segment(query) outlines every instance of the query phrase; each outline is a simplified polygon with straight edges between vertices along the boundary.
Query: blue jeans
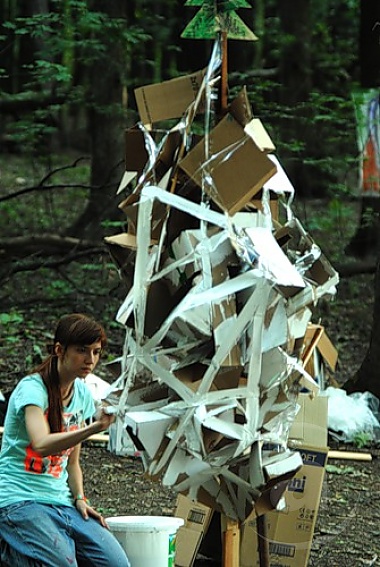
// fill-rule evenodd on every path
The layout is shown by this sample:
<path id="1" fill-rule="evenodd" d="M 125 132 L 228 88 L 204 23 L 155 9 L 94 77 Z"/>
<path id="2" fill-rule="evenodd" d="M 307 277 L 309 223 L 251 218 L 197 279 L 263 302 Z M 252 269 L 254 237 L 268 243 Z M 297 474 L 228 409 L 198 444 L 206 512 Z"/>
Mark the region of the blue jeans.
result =
<path id="1" fill-rule="evenodd" d="M 112 533 L 100 525 L 98 521 L 92 518 L 85 520 L 76 508 L 68 506 L 58 506 L 42 504 L 31 501 L 25 501 L 0 508 L 0 554 L 1 564 L 12 567 L 130 567 L 129 561 L 124 550 Z"/>

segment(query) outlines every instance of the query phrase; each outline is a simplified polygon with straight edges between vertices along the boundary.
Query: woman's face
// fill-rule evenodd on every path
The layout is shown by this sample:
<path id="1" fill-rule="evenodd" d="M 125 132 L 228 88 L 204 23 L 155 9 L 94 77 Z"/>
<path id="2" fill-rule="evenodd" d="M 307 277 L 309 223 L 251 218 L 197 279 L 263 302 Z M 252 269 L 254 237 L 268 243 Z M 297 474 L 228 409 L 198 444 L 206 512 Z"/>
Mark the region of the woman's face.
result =
<path id="1" fill-rule="evenodd" d="M 102 349 L 102 343 L 99 341 L 89 345 L 71 345 L 65 348 L 58 342 L 55 347 L 58 358 L 58 370 L 61 375 L 61 373 L 67 378 L 75 378 L 77 377 L 84 378 L 94 370 L 99 360 Z"/>

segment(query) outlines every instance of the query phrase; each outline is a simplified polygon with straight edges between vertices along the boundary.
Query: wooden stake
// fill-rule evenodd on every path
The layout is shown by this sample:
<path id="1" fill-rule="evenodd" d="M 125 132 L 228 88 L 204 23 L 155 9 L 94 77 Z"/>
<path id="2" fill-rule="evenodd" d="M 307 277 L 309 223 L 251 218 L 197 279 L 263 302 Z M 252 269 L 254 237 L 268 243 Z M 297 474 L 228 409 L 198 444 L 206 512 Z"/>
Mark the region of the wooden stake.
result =
<path id="1" fill-rule="evenodd" d="M 228 63 L 227 40 L 227 32 L 223 31 L 221 37 L 221 44 L 222 58 L 221 69 L 220 92 L 220 117 L 222 117 L 227 113 L 228 107 Z"/>
<path id="2" fill-rule="evenodd" d="M 260 567 L 270 567 L 269 544 L 268 536 L 267 531 L 267 524 L 265 515 L 261 515 L 256 518 L 257 534 L 258 541 L 259 559 L 259 563 Z"/>
<path id="3" fill-rule="evenodd" d="M 328 455 L 328 459 L 340 459 L 344 460 L 367 461 L 372 461 L 372 454 L 370 453 L 364 453 L 344 451 L 339 451 L 329 450 Z"/>
<path id="4" fill-rule="evenodd" d="M 240 553 L 240 527 L 239 522 L 226 517 L 222 515 L 223 542 L 222 557 L 222 563 L 223 567 L 239 567 Z"/>

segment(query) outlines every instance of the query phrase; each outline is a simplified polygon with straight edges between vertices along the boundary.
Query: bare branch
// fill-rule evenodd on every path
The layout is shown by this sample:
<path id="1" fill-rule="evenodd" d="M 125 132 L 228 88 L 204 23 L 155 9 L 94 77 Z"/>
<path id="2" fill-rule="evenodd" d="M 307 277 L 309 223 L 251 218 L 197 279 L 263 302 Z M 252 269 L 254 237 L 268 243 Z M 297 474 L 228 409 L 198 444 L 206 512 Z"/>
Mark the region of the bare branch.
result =
<path id="1" fill-rule="evenodd" d="M 82 189 L 91 190 L 94 188 L 89 185 L 77 184 L 66 184 L 62 185 L 54 185 L 46 186 L 40 185 L 24 188 L 17 191 L 4 196 L 0 198 L 0 202 L 4 202 L 13 199 L 18 198 L 19 196 L 34 192 L 45 192 L 54 190 L 65 189 Z"/>
<path id="2" fill-rule="evenodd" d="M 75 251 L 94 249 L 94 242 L 67 236 L 62 236 L 55 234 L 38 234 L 40 235 L 20 236 L 14 237 L 0 238 L 0 258 L 16 257 L 23 258 L 32 254 L 41 254 L 45 256 L 56 254 L 69 253 L 74 249 Z"/>
<path id="3" fill-rule="evenodd" d="M 373 258 L 373 260 L 369 260 L 365 261 L 350 262 L 342 264 L 334 264 L 334 268 L 336 269 L 339 274 L 340 278 L 345 278 L 352 277 L 363 274 L 374 274 L 376 270 L 376 262 Z"/>
<path id="4" fill-rule="evenodd" d="M 40 180 L 39 185 L 40 186 L 44 185 L 44 183 L 54 175 L 59 172 L 64 171 L 75 168 L 81 161 L 86 160 L 90 161 L 91 157 L 81 156 L 74 160 L 75 161 L 71 164 L 56 168 L 53 170 L 49 171 L 45 177 Z"/>
<path id="5" fill-rule="evenodd" d="M 13 265 L 9 265 L 9 269 L 4 265 L 4 274 L 0 278 L 0 282 L 8 281 L 17 273 L 33 271 L 44 269 L 56 269 L 60 267 L 82 259 L 82 258 L 91 256 L 95 254 L 100 255 L 105 255 L 109 256 L 108 251 L 104 248 L 99 246 L 75 252 L 70 253 L 59 259 L 54 259 L 40 256 L 28 261 L 16 261 Z"/>

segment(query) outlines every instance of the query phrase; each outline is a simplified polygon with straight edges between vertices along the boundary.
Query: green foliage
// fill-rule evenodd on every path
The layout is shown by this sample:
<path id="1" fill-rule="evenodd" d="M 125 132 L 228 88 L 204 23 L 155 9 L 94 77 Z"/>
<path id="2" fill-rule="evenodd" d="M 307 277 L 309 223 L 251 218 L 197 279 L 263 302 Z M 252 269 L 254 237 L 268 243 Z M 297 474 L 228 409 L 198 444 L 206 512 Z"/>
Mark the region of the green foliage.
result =
<path id="1" fill-rule="evenodd" d="M 24 323 L 24 318 L 22 314 L 16 311 L 11 311 L 4 313 L 0 313 L 0 325 L 4 334 L 3 340 L 6 344 L 10 344 L 15 343 L 19 341 L 18 334 L 20 325 Z"/>
<path id="2" fill-rule="evenodd" d="M 373 439 L 373 438 L 372 434 L 366 431 L 361 431 L 363 432 L 359 432 L 354 436 L 353 443 L 357 448 L 361 449 L 365 447 L 370 446 Z"/>
<path id="3" fill-rule="evenodd" d="M 329 464 L 327 464 L 326 467 L 326 471 L 331 474 L 344 475 L 352 475 L 356 473 L 356 471 L 354 467 L 348 466 L 337 466 Z"/>
<path id="4" fill-rule="evenodd" d="M 20 189 L 26 189 L 35 185 L 40 185 L 40 190 L 27 193 L 18 198 L 11 199 L 0 204 L 0 208 L 2 221 L 0 229 L 0 236 L 15 236 L 26 231 L 31 232 L 59 232 L 66 228 L 76 217 L 86 204 L 89 192 L 88 186 L 90 171 L 90 166 L 88 160 L 83 160 L 68 166 L 72 160 L 72 155 L 66 152 L 58 155 L 48 156 L 44 160 L 40 157 L 37 161 L 33 160 L 26 155 L 12 155 L 0 154 L 1 186 L 7 190 L 7 194 L 17 193 Z M 46 180 L 41 187 L 41 178 Z M 54 186 L 54 192 L 48 188 Z M 0 195 L 4 194 L 0 187 Z"/>
<path id="5" fill-rule="evenodd" d="M 147 40 L 148 36 L 138 25 L 126 25 L 125 19 L 112 17 L 104 12 L 91 11 L 87 1 L 77 1 L 53 0 L 54 11 L 36 14 L 28 17 L 17 17 L 12 21 L 7 21 L 2 25 L 14 39 L 14 49 L 18 51 L 22 42 L 35 42 L 36 51 L 31 61 L 22 63 L 25 79 L 21 89 L 30 97 L 33 92 L 50 92 L 52 99 L 60 101 L 47 104 L 43 110 L 32 111 L 23 115 L 22 124 L 13 125 L 8 134 L 10 139 L 22 146 L 24 151 L 42 150 L 41 141 L 45 141 L 60 128 L 60 112 L 70 104 L 85 105 L 91 90 L 87 81 L 88 73 L 83 71 L 98 63 L 99 59 L 105 57 L 111 45 L 117 45 L 119 57 L 109 57 L 109 66 L 117 68 L 122 80 L 126 80 L 124 70 L 130 46 Z M 7 41 L 7 36 L 3 35 L 3 40 Z"/>
<path id="6" fill-rule="evenodd" d="M 103 228 L 114 229 L 121 229 L 125 226 L 125 222 L 121 221 L 112 221 L 107 219 L 103 221 L 102 222 L 101 224 Z"/>
<path id="7" fill-rule="evenodd" d="M 69 282 L 59 279 L 53 279 L 49 281 L 45 291 L 46 291 L 46 296 L 51 299 L 62 297 L 68 294 L 72 291 L 72 287 Z"/>
<path id="8" fill-rule="evenodd" d="M 113 17 L 116 2 L 101 11 L 91 9 L 91 3 L 84 0 L 52 0 L 49 12 L 23 17 L 21 4 L 17 3 L 17 10 L 9 10 L 9 19 L 4 22 L 0 41 L 5 42 L 5 52 L 12 51 L 17 64 L 23 47 L 30 46 L 32 57 L 24 61 L 20 83 L 22 93 L 1 93 L 12 99 L 21 96 L 27 101 L 33 91 L 43 95 L 47 92 L 59 98 L 42 109 L 32 111 L 6 123 L 7 133 L 22 149 L 40 160 L 43 155 L 46 167 L 50 159 L 49 142 L 61 128 L 90 107 L 107 116 L 119 114 L 122 128 L 126 117 L 121 104 L 99 104 L 92 99 L 89 75 L 100 59 L 117 49 L 118 57 L 108 57 L 107 64 L 118 71 L 121 83 L 131 91 L 137 85 L 179 74 L 184 61 L 204 65 L 208 50 L 206 41 L 198 53 L 205 59 L 191 58 L 193 48 L 178 36 L 188 21 L 192 20 L 191 9 L 185 7 L 185 1 L 130 0 L 124 5 L 125 17 Z M 245 60 L 244 71 L 229 72 L 230 100 L 246 85 L 255 116 L 260 117 L 275 143 L 277 153 L 292 178 L 292 167 L 297 163 L 302 165 L 302 183 L 296 186 L 296 192 L 314 196 L 321 192 L 331 198 L 330 206 L 322 214 L 311 216 L 309 228 L 327 232 L 336 222 L 339 232 L 348 229 L 349 219 L 353 220 L 352 207 L 341 202 L 353 191 L 356 184 L 353 174 L 358 169 L 354 112 L 351 91 L 357 85 L 358 69 L 358 44 L 356 40 L 359 23 L 359 0 L 342 0 L 310 1 L 310 28 L 305 39 L 305 47 L 310 53 L 310 63 L 303 73 L 311 75 L 311 89 L 305 100 L 299 100 L 294 106 L 283 103 L 283 77 L 279 71 L 284 66 L 283 55 L 287 47 L 296 43 L 300 31 L 295 21 L 294 33 L 285 32 L 278 0 L 266 0 L 264 8 L 263 24 L 259 41 L 262 56 L 257 61 L 258 68 L 252 69 L 252 61 L 245 54 L 252 45 L 230 42 L 245 47 L 239 50 L 239 59 Z M 3 203 L 4 225 L 8 222 L 15 234 L 22 226 L 32 202 L 37 217 L 28 219 L 30 230 L 46 230 L 67 225 L 86 203 L 88 191 L 79 189 L 65 189 L 65 203 L 45 192 L 31 197 L 27 196 L 18 204 Z M 257 6 L 252 2 L 252 10 L 244 10 L 244 15 L 255 19 Z M 228 2 L 229 8 L 242 6 L 244 1 Z M 103 228 L 118 229 L 118 225 L 103 223 Z M 187 6 L 203 6 L 203 2 L 187 2 Z M 16 177 L 24 177 L 30 186 L 30 175 L 21 174 Z M 295 63 L 294 68 L 302 80 L 302 73 Z M 261 75 L 254 72 L 263 70 L 274 72 Z M 133 107 L 133 96 L 129 96 L 129 106 Z M 68 176 L 63 182 L 70 183 Z"/>

